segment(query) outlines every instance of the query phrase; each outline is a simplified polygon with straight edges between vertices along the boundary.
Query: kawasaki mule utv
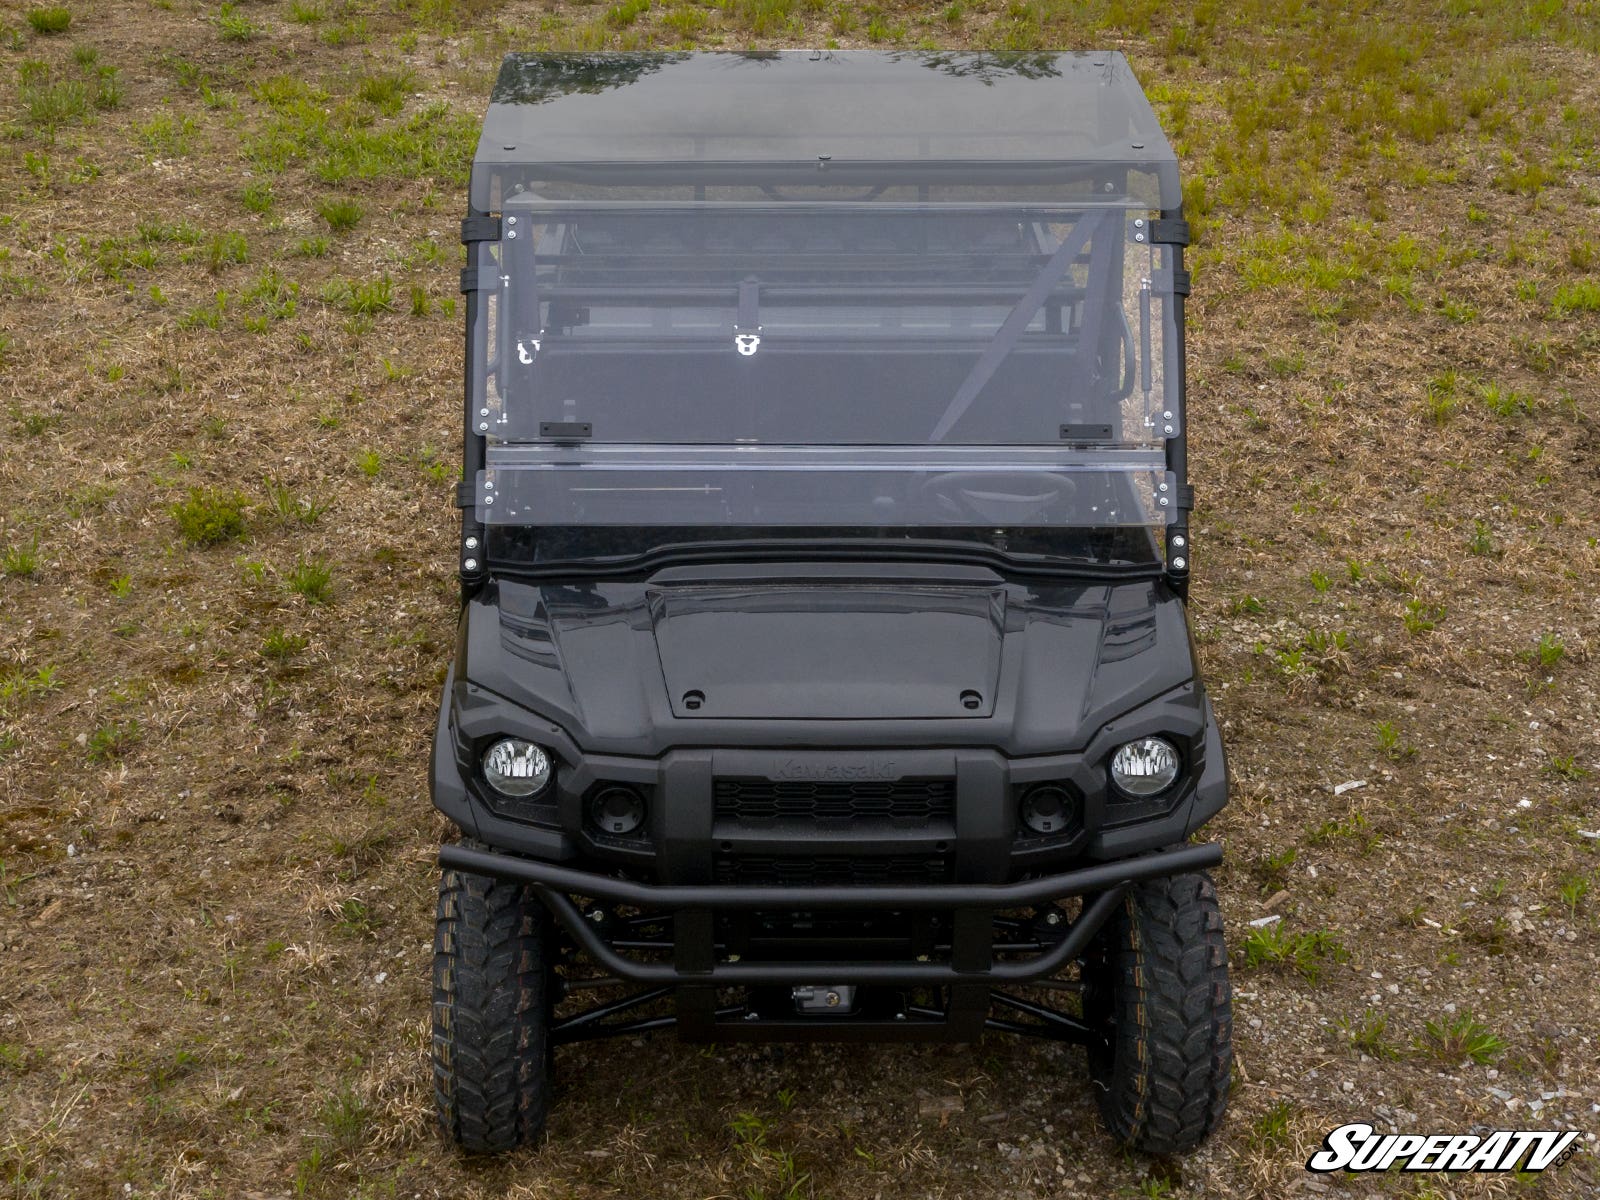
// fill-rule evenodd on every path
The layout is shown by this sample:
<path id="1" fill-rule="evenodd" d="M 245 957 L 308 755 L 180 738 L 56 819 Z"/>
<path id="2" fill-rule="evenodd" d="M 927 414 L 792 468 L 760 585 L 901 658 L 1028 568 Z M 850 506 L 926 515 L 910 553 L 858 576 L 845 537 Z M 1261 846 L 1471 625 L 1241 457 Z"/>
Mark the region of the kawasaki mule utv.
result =
<path id="1" fill-rule="evenodd" d="M 463 833 L 440 853 L 432 1045 L 438 1112 L 448 1136 L 470 1152 L 501 1151 L 537 1137 L 547 1117 L 554 1046 L 669 1029 L 689 1040 L 974 1040 L 992 1030 L 1084 1044 L 1100 1109 L 1114 1137 L 1152 1153 L 1193 1148 L 1220 1120 L 1230 1081 L 1230 998 L 1222 923 L 1210 878 L 1221 847 L 1189 840 L 1226 800 L 1224 751 L 1186 629 L 1191 493 L 1186 477 L 1181 193 L 1174 154 L 1121 54 L 785 53 L 512 55 L 503 62 L 472 169 L 467 242 L 462 614 L 431 757 L 432 799 Z"/>

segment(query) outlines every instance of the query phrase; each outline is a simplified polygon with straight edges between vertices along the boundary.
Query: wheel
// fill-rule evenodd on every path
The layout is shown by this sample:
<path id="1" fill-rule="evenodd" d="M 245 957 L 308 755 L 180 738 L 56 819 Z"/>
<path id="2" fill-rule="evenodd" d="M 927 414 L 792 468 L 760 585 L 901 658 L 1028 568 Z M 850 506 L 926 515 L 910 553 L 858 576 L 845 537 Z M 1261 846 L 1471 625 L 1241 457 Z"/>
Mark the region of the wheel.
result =
<path id="1" fill-rule="evenodd" d="M 1191 873 L 1134 884 L 1121 907 L 1100 934 L 1085 967 L 1084 1011 L 1087 1024 L 1104 1030 L 1105 1040 L 1088 1048 L 1089 1069 L 1104 1122 L 1113 1136 L 1135 1149 L 1155 1154 L 1177 1154 L 1193 1149 L 1218 1125 L 1225 1109 L 1231 1084 L 1231 1005 L 1226 946 L 1215 886 L 1207 874 Z"/>
<path id="2" fill-rule="evenodd" d="M 437 902 L 433 968 L 432 1051 L 436 1113 L 446 1136 L 466 1153 L 497 1154 L 535 1141 L 544 1129 L 551 1088 L 547 1037 L 552 999 L 550 960 L 553 944 L 547 910 L 525 886 L 447 869 L 441 876 Z"/>

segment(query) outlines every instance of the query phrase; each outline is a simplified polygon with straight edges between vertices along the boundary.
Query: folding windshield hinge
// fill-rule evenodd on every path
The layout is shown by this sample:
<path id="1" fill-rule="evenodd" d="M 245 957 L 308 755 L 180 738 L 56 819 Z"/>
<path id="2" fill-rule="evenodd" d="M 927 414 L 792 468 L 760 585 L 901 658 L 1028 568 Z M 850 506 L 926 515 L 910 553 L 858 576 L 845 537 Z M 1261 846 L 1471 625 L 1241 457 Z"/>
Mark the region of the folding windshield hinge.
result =
<path id="1" fill-rule="evenodd" d="M 747 278 L 739 284 L 737 316 L 734 331 L 734 341 L 737 352 L 742 356 L 749 357 L 757 353 L 761 340 L 761 326 L 759 322 L 759 282 L 753 278 Z"/>
<path id="2" fill-rule="evenodd" d="M 1130 240 L 1139 244 L 1159 244 L 1185 246 L 1190 244 L 1190 231 L 1188 223 L 1182 219 L 1146 218 L 1133 219 L 1129 233 Z"/>
<path id="3" fill-rule="evenodd" d="M 485 215 L 465 218 L 461 223 L 461 243 L 468 244 L 490 241 L 500 241 L 502 234 L 501 218 Z"/>

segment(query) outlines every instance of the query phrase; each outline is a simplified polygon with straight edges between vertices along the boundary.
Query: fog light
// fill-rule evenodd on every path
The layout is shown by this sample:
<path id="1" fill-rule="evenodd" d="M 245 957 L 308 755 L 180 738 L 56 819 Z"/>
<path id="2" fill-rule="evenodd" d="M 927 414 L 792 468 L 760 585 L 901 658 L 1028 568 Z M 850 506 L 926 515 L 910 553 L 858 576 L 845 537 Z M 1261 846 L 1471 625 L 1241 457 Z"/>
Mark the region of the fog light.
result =
<path id="1" fill-rule="evenodd" d="M 608 786 L 595 793 L 589 800 L 589 814 L 591 822 L 604 833 L 621 836 L 633 834 L 643 825 L 647 813 L 644 797 L 632 788 L 621 786 Z"/>
<path id="2" fill-rule="evenodd" d="M 1033 834 L 1048 835 L 1062 833 L 1077 820 L 1077 802 L 1075 796 L 1063 787 L 1053 784 L 1041 784 L 1027 790 L 1021 799 L 1020 814 L 1023 823 Z"/>
<path id="3" fill-rule="evenodd" d="M 494 790 L 507 797 L 528 797 L 540 791 L 550 782 L 551 770 L 549 756 L 541 746 L 520 739 L 508 738 L 495 742 L 483 756 L 482 767 L 485 779 Z"/>
<path id="4" fill-rule="evenodd" d="M 1117 788 L 1130 797 L 1139 798 L 1153 797 L 1169 788 L 1176 780 L 1181 767 L 1177 749 L 1166 740 L 1158 737 L 1145 737 L 1119 747 L 1112 757 L 1110 768 L 1111 778 Z"/>

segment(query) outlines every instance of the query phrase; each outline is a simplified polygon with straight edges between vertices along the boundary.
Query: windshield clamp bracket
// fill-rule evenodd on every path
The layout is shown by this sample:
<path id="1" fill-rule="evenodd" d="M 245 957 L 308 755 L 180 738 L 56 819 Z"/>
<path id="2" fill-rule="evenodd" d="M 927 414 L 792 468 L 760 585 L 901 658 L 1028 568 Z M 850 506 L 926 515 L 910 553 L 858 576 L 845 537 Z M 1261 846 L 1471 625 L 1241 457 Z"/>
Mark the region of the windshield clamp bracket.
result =
<path id="1" fill-rule="evenodd" d="M 1187 220 L 1179 219 L 1157 218 L 1146 221 L 1141 218 L 1134 221 L 1134 240 L 1141 243 L 1161 244 L 1187 247 L 1190 243 L 1190 228 Z"/>
<path id="2" fill-rule="evenodd" d="M 469 245 L 475 243 L 501 240 L 501 220 L 497 217 L 484 215 L 465 218 L 461 223 L 461 243 Z"/>
<path id="3" fill-rule="evenodd" d="M 526 366 L 533 364 L 541 348 L 544 333 L 542 329 L 537 337 L 526 339 L 519 338 L 516 343 L 519 363 Z"/>
<path id="4" fill-rule="evenodd" d="M 740 355 L 747 357 L 753 356 L 757 353 L 761 340 L 761 327 L 757 326 L 754 331 L 748 331 L 735 327 L 734 336 L 735 347 Z"/>

